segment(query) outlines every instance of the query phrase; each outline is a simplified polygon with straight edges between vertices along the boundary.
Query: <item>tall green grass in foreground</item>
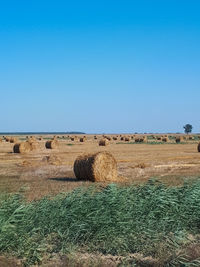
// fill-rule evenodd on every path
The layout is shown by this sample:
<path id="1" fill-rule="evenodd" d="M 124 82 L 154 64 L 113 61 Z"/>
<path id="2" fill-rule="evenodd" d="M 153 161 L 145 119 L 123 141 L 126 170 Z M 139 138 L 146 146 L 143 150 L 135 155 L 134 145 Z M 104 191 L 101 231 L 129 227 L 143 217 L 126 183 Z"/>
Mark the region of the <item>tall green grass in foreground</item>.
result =
<path id="1" fill-rule="evenodd" d="M 146 256 L 151 256 L 157 258 L 167 266 L 173 266 L 184 260 L 180 258 L 180 250 L 189 244 L 199 244 L 198 235 L 200 232 L 200 179 L 192 184 L 186 184 L 181 187 L 167 187 L 157 182 L 150 181 L 146 184 L 141 186 L 121 187 L 114 184 L 111 184 L 104 188 L 93 186 L 89 188 L 80 188 L 68 194 L 61 194 L 52 199 L 48 198 L 44 198 L 38 201 L 27 203 L 20 194 L 0 196 L 0 253 L 8 253 L 26 259 L 27 265 L 39 262 L 44 254 L 50 254 L 59 252 L 66 253 L 74 248 L 84 251 L 100 252 L 104 254 L 125 255 L 138 252 Z M 181 265 L 184 266 L 200 266 L 200 262 L 196 258 L 192 265 Z M 187 261 L 187 255 L 185 255 L 185 261 Z"/>

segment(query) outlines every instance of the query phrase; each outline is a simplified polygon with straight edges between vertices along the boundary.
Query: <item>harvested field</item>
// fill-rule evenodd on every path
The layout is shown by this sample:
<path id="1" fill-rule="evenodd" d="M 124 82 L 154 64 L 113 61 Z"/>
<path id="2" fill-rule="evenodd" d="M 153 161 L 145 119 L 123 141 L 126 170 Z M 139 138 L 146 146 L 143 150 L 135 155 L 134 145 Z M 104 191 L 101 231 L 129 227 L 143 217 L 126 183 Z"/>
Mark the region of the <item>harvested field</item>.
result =
<path id="1" fill-rule="evenodd" d="M 88 154 L 95 153 L 102 151 L 106 151 L 111 153 L 117 161 L 118 175 L 118 181 L 121 183 L 144 183 L 151 177 L 157 177 L 164 182 L 173 185 L 182 184 L 185 177 L 189 176 L 194 177 L 198 175 L 200 171 L 200 155 L 197 150 L 198 141 L 190 141 L 183 143 L 175 143 L 175 137 L 173 141 L 162 143 L 148 140 L 148 143 L 122 142 L 118 144 L 116 140 L 109 141 L 109 146 L 99 146 L 99 141 L 102 137 L 97 135 L 97 141 L 92 134 L 87 136 L 87 142 L 80 142 L 78 137 L 76 141 L 71 142 L 70 136 L 65 139 L 59 139 L 59 148 L 53 149 L 45 149 L 45 144 L 46 140 L 52 139 L 54 136 L 43 136 L 39 143 L 40 147 L 27 153 L 13 153 L 13 148 L 14 144 L 4 141 L 0 143 L 0 192 L 14 192 L 18 190 L 22 187 L 26 188 L 26 195 L 29 200 L 39 198 L 48 194 L 56 194 L 62 191 L 70 191 L 78 186 L 82 184 L 90 184 L 90 182 L 77 181 L 73 172 L 73 165 L 76 158 L 84 153 Z M 46 160 L 42 160 L 47 156 L 54 156 L 59 158 L 56 164 L 51 164 Z M 19 136 L 19 140 L 26 138 L 25 136 Z"/>

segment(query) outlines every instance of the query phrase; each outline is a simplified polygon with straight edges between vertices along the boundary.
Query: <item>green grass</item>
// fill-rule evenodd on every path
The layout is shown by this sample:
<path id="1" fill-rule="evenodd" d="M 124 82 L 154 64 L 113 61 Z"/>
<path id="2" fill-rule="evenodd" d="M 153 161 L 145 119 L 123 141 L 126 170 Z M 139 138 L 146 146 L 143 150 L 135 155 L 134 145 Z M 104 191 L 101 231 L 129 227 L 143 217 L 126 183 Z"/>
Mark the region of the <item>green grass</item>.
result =
<path id="1" fill-rule="evenodd" d="M 180 249 L 192 242 L 199 245 L 198 237 L 192 241 L 187 238 L 189 234 L 195 236 L 200 234 L 200 180 L 180 187 L 167 187 L 158 182 L 150 181 L 146 185 L 123 187 L 111 184 L 104 188 L 93 186 L 87 188 L 79 188 L 72 192 L 67 194 L 60 194 L 54 198 L 45 198 L 27 204 L 20 194 L 0 196 L 0 253 L 8 253 L 23 259 L 29 265 L 41 261 L 44 254 L 50 255 L 53 253 L 66 253 L 75 248 L 82 251 L 99 252 L 104 254 L 121 255 L 139 252 L 146 256 L 152 255 L 152 257 L 159 258 L 164 266 L 182 266 L 178 264 L 182 261 L 188 262 L 187 255 L 181 256 L 177 254 Z M 197 261 L 199 265 L 181 265 L 184 266 L 200 266 L 200 261 Z"/>

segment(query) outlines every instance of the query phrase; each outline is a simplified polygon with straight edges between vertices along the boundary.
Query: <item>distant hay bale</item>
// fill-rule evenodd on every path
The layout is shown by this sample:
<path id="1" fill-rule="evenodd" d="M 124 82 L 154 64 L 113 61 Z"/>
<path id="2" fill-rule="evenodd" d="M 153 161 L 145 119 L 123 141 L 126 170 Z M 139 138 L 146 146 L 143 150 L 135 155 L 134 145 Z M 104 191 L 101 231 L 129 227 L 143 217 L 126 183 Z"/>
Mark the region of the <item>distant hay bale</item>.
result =
<path id="1" fill-rule="evenodd" d="M 73 141 L 76 139 L 74 137 L 70 137 L 70 140 Z"/>
<path id="2" fill-rule="evenodd" d="M 80 138 L 80 142 L 85 142 L 86 138 L 82 137 Z"/>
<path id="3" fill-rule="evenodd" d="M 162 137 L 161 136 L 157 136 L 156 139 L 156 140 L 161 141 L 162 141 Z"/>
<path id="4" fill-rule="evenodd" d="M 194 140 L 194 136 L 189 136 L 188 140 L 189 139 L 190 140 Z"/>
<path id="5" fill-rule="evenodd" d="M 11 137 L 10 139 L 10 137 L 5 137 L 5 141 L 8 142 L 10 142 Z"/>
<path id="6" fill-rule="evenodd" d="M 54 149 L 58 147 L 58 141 L 55 139 L 53 140 L 46 141 L 45 146 L 47 149 Z"/>
<path id="7" fill-rule="evenodd" d="M 119 140 L 124 141 L 124 137 L 123 136 L 119 138 L 121 139 Z"/>
<path id="8" fill-rule="evenodd" d="M 168 137 L 162 137 L 162 142 L 168 142 L 169 141 Z"/>
<path id="9" fill-rule="evenodd" d="M 27 153 L 31 151 L 31 146 L 29 142 L 22 142 L 20 143 L 16 143 L 13 148 L 13 152 L 16 153 Z"/>
<path id="10" fill-rule="evenodd" d="M 176 136 L 176 140 L 175 138 L 176 143 L 179 143 L 184 141 L 184 140 L 183 136 Z"/>
<path id="11" fill-rule="evenodd" d="M 10 143 L 17 143 L 18 139 L 19 138 L 13 137 L 10 138 Z"/>
<path id="12" fill-rule="evenodd" d="M 124 141 L 125 140 L 127 142 L 131 141 L 130 140 L 130 138 L 129 137 L 125 137 Z"/>
<path id="13" fill-rule="evenodd" d="M 135 141 L 136 143 L 140 143 L 144 142 L 144 138 L 142 137 L 135 137 Z"/>
<path id="14" fill-rule="evenodd" d="M 200 142 L 197 147 L 198 152 L 200 152 Z"/>
<path id="15" fill-rule="evenodd" d="M 117 164 L 115 159 L 110 153 L 106 152 L 99 152 L 95 154 L 84 155 L 80 156 L 75 160 L 74 165 L 74 172 L 77 179 L 82 180 L 88 180 L 94 182 L 116 181 L 117 177 Z"/>
<path id="16" fill-rule="evenodd" d="M 117 137 L 113 137 L 113 141 L 114 139 L 115 141 L 119 139 Z"/>
<path id="17" fill-rule="evenodd" d="M 109 143 L 110 142 L 106 139 L 101 139 L 99 142 L 99 146 L 107 146 Z"/>
<path id="18" fill-rule="evenodd" d="M 97 138 L 97 136 L 94 136 L 95 141 Z"/>
<path id="19" fill-rule="evenodd" d="M 105 136 L 105 138 L 109 141 L 111 141 L 111 137 L 109 136 Z"/>

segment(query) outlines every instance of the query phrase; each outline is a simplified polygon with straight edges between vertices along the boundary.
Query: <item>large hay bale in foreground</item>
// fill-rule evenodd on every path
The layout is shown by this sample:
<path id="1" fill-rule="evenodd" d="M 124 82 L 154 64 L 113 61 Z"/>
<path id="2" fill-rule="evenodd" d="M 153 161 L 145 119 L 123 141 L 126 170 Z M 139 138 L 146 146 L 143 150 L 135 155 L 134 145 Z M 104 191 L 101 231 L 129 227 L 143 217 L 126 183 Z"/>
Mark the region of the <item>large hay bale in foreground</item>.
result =
<path id="1" fill-rule="evenodd" d="M 27 153 L 31 151 L 31 146 L 29 142 L 22 142 L 20 143 L 16 143 L 13 148 L 13 152 L 16 153 Z"/>
<path id="2" fill-rule="evenodd" d="M 106 139 L 101 139 L 99 142 L 99 146 L 107 146 L 109 143 L 110 142 Z"/>
<path id="3" fill-rule="evenodd" d="M 117 175 L 117 164 L 115 159 L 110 153 L 106 152 L 99 152 L 95 154 L 84 155 L 80 156 L 75 160 L 74 165 L 74 172 L 77 179 L 82 180 L 87 180 L 95 182 L 116 181 Z"/>
<path id="4" fill-rule="evenodd" d="M 198 152 L 200 152 L 200 142 L 197 147 Z"/>
<path id="5" fill-rule="evenodd" d="M 48 149 L 54 149 L 58 147 L 58 141 L 55 139 L 47 141 L 46 140 L 45 147 Z"/>

